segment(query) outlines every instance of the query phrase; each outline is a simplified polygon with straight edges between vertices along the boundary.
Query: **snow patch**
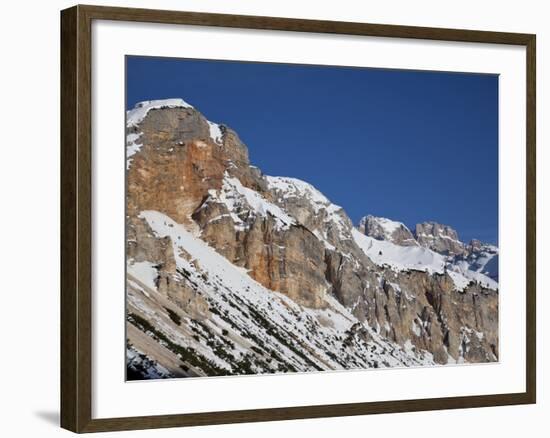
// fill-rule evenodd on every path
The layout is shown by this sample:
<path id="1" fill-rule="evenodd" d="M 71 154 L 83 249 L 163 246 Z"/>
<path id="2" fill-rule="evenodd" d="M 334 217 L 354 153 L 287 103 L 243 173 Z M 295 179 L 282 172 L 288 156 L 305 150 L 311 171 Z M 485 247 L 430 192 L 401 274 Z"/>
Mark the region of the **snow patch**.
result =
<path id="1" fill-rule="evenodd" d="M 387 241 L 382 241 L 372 238 L 361 233 L 357 229 L 352 229 L 352 235 L 356 243 L 373 262 L 380 266 L 387 266 L 397 271 L 410 270 L 415 270 L 426 271 L 432 274 L 437 273 L 443 275 L 446 261 L 443 256 L 423 247 L 411 246 L 400 246 Z"/>
<path id="2" fill-rule="evenodd" d="M 448 270 L 447 272 L 453 281 L 455 285 L 455 289 L 459 291 L 464 291 L 465 288 L 470 284 L 470 280 L 463 275 L 459 273 L 455 272 L 451 270 Z"/>
<path id="3" fill-rule="evenodd" d="M 323 210 L 326 215 L 325 223 L 332 224 L 336 227 L 338 231 L 343 237 L 347 237 L 347 231 L 349 227 L 344 218 L 345 213 L 341 206 L 334 204 L 312 185 L 306 182 L 296 178 L 272 176 L 265 176 L 268 186 L 268 188 L 277 195 L 282 203 L 286 200 L 295 198 L 307 200 L 312 207 L 315 214 L 319 214 Z M 327 244 L 326 237 L 322 238 Z"/>
<path id="4" fill-rule="evenodd" d="M 142 211 L 138 217 L 144 218 L 157 237 L 170 237 L 178 272 L 186 273 L 179 281 L 192 281 L 198 293 L 205 297 L 211 308 L 217 309 L 213 319 L 204 322 L 213 332 L 220 333 L 224 328 L 230 331 L 235 346 L 227 352 L 235 355 L 250 351 L 250 341 L 260 350 L 276 352 L 275 357 L 284 358 L 284 363 L 291 364 L 299 370 L 350 368 L 350 360 L 355 368 L 371 368 L 375 365 L 388 367 L 422 365 L 434 365 L 433 356 L 423 351 L 406 351 L 384 339 L 367 325 L 363 324 L 332 296 L 325 295 L 326 307 L 322 309 L 312 309 L 300 306 L 284 294 L 267 289 L 250 277 L 245 269 L 236 266 L 183 226 L 158 211 Z M 231 368 L 231 364 L 214 353 L 207 343 L 195 342 L 192 337 L 182 335 L 152 314 L 156 326 L 175 342 L 185 346 L 191 342 L 197 352 L 225 369 Z M 357 342 L 352 334 L 354 330 L 367 330 L 371 339 L 365 348 L 347 349 L 345 342 Z M 305 349 L 316 352 L 305 361 L 299 351 Z M 283 343 L 274 333 L 293 333 Z M 231 326 L 215 315 L 231 317 Z M 346 356 L 340 358 L 331 352 L 346 350 Z M 142 299 L 134 304 L 141 307 L 145 305 Z M 239 332 L 250 333 L 244 338 L 240 338 Z"/>
<path id="5" fill-rule="evenodd" d="M 285 230 L 297 222 L 280 208 L 264 198 L 257 192 L 244 186 L 237 178 L 231 177 L 226 173 L 224 177 L 222 188 L 219 192 L 212 190 L 209 191 L 210 198 L 207 202 L 211 199 L 224 204 L 228 209 L 237 229 L 241 230 L 245 230 L 247 226 L 243 219 L 241 219 L 240 214 L 248 217 L 251 212 L 258 216 L 265 217 L 269 215 L 275 219 L 277 229 L 281 230 Z"/>
<path id="6" fill-rule="evenodd" d="M 372 238 L 361 233 L 357 229 L 352 229 L 352 235 L 356 243 L 373 262 L 382 267 L 386 266 L 396 271 L 402 271 L 415 270 L 428 272 L 430 274 L 443 274 L 448 273 L 455 285 L 455 289 L 462 292 L 472 280 L 485 287 L 496 290 L 498 289 L 498 283 L 481 273 L 472 271 L 468 269 L 468 263 L 464 261 L 450 264 L 448 258 L 427 248 L 420 246 L 400 246 L 387 241 L 382 241 Z"/>
<path id="7" fill-rule="evenodd" d="M 266 176 L 265 177 L 267 181 L 269 189 L 280 192 L 283 198 L 306 198 L 310 201 L 316 213 L 321 209 L 333 204 L 319 191 L 312 185 L 304 181 L 294 178 L 286 177 Z M 334 206 L 339 209 L 342 207 Z"/>
<path id="8" fill-rule="evenodd" d="M 151 289 L 156 290 L 156 286 L 155 281 L 158 275 L 157 267 L 152 263 L 148 261 L 138 262 L 134 262 L 129 260 L 127 264 L 127 273 L 129 274 L 146 286 Z"/>
<path id="9" fill-rule="evenodd" d="M 137 372 L 144 374 L 144 377 L 148 379 L 158 379 L 169 378 L 171 374 L 167 369 L 153 360 L 148 358 L 145 354 L 133 346 L 127 346 L 126 356 L 127 366 L 134 370 L 140 370 Z"/>
<path id="10" fill-rule="evenodd" d="M 127 135 L 126 140 L 126 169 L 129 169 L 132 161 L 131 157 L 139 151 L 143 145 L 136 141 L 141 137 L 142 133 L 131 133 Z"/>
<path id="11" fill-rule="evenodd" d="M 165 108 L 194 108 L 182 99 L 178 98 L 173 98 L 171 99 L 144 101 L 137 103 L 132 110 L 127 111 L 126 117 L 127 127 L 137 127 L 147 115 L 150 110 Z"/>
<path id="12" fill-rule="evenodd" d="M 487 288 L 497 290 L 498 288 L 498 283 L 494 280 L 486 275 L 480 272 L 472 271 L 468 262 L 462 260 L 453 263 L 450 267 L 450 271 L 451 270 L 458 274 L 463 276 L 469 281 L 474 281 L 478 283 Z"/>
<path id="13" fill-rule="evenodd" d="M 219 124 L 209 121 L 207 121 L 209 126 L 209 130 L 211 139 L 217 144 L 220 145 L 223 143 L 223 134 Z"/>

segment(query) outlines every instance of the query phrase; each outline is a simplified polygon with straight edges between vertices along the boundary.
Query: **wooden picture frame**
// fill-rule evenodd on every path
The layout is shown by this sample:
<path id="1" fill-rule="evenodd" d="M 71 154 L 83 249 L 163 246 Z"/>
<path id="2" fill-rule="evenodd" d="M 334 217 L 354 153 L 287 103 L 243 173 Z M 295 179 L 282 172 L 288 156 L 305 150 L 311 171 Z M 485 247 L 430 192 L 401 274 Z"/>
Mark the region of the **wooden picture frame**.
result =
<path id="1" fill-rule="evenodd" d="M 61 427 L 76 432 L 91 432 L 298 419 L 508 405 L 536 403 L 536 248 L 535 238 L 536 216 L 535 96 L 536 84 L 535 74 L 536 36 L 529 34 L 510 33 L 296 19 L 105 7 L 80 5 L 61 11 Z M 170 415 L 93 419 L 92 414 L 92 256 L 92 158 L 91 154 L 92 116 L 91 73 L 92 69 L 91 28 L 93 20 L 106 20 L 303 32 L 498 44 L 524 46 L 526 50 L 526 69 L 527 87 L 525 91 L 526 107 L 527 199 L 526 274 L 526 392 L 519 393 L 325 405 Z"/>

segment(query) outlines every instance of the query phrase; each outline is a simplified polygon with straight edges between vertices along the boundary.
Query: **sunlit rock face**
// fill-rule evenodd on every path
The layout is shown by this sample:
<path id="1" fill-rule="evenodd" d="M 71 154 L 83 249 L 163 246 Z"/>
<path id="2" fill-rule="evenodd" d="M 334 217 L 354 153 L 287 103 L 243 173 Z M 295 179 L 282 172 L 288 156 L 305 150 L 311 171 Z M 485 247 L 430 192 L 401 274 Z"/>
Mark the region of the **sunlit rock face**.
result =
<path id="1" fill-rule="evenodd" d="M 419 244 L 436 252 L 447 255 L 460 255 L 466 253 L 465 245 L 460 241 L 457 233 L 454 229 L 447 225 L 440 224 L 435 222 L 424 222 L 426 223 L 417 224 L 415 231 L 416 238 Z"/>
<path id="2" fill-rule="evenodd" d="M 498 361 L 498 276 L 490 275 L 488 264 L 499 250 L 476 241 L 464 246 L 452 228 L 431 223 L 417 225 L 414 235 L 403 223 L 367 215 L 356 228 L 345 212 L 311 185 L 295 178 L 266 176 L 249 162 L 248 149 L 232 129 L 209 121 L 200 112 L 180 99 L 145 102 L 127 113 L 127 251 L 128 373 L 137 378 L 155 378 L 426 365 Z"/>

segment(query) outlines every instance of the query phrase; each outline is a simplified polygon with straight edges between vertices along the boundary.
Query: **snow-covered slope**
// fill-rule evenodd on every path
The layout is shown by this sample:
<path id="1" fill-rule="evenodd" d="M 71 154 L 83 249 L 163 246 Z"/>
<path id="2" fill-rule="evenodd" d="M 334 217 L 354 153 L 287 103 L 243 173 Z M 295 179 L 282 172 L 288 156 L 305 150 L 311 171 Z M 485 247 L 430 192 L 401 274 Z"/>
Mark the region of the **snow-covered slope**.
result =
<path id="1" fill-rule="evenodd" d="M 154 109 L 173 108 L 194 108 L 182 99 L 178 98 L 174 98 L 170 99 L 144 101 L 137 103 L 132 110 L 127 111 L 126 118 L 127 127 L 136 127 L 140 124 L 150 111 Z"/>
<path id="2" fill-rule="evenodd" d="M 387 266 L 398 271 L 405 271 L 412 270 L 425 271 L 431 274 L 441 274 L 448 273 L 455 284 L 457 290 L 462 291 L 472 281 L 490 289 L 498 289 L 498 283 L 480 271 L 471 270 L 469 264 L 463 260 L 457 261 L 422 246 L 401 246 L 385 241 L 378 240 L 363 234 L 357 230 L 353 230 L 353 237 L 358 245 L 373 262 L 380 266 Z"/>
<path id="3" fill-rule="evenodd" d="M 466 278 L 471 280 L 477 282 L 483 286 L 494 290 L 498 289 L 498 282 L 481 272 L 470 269 L 470 265 L 465 261 L 455 261 L 448 266 L 455 272 L 462 275 Z"/>
<path id="4" fill-rule="evenodd" d="M 271 190 L 284 200 L 298 199 L 307 201 L 308 205 L 312 207 L 315 214 L 319 214 L 322 210 L 326 215 L 325 222 L 333 224 L 341 233 L 349 227 L 345 220 L 345 213 L 341 207 L 333 203 L 314 187 L 310 184 L 297 178 L 269 176 L 265 176 L 270 190 Z"/>
<path id="5" fill-rule="evenodd" d="M 282 197 L 287 199 L 294 198 L 304 198 L 308 200 L 316 213 L 323 209 L 328 209 L 333 212 L 336 211 L 341 210 L 341 207 L 334 204 L 313 186 L 305 181 L 296 178 L 273 176 L 265 176 L 266 179 L 269 185 L 269 188 L 279 193 Z"/>
<path id="6" fill-rule="evenodd" d="M 296 221 L 280 208 L 261 196 L 259 193 L 244 186 L 238 179 L 231 177 L 226 173 L 224 177 L 221 191 L 209 190 L 209 197 L 202 206 L 207 206 L 209 202 L 217 202 L 223 204 L 227 209 L 235 224 L 235 227 L 241 231 L 246 230 L 246 225 L 245 221 L 249 218 L 251 214 L 264 217 L 268 215 L 272 216 L 276 221 L 277 229 L 286 229 Z"/>
<path id="7" fill-rule="evenodd" d="M 351 240 L 351 234 L 352 224 L 342 207 L 333 203 L 312 185 L 306 182 L 296 178 L 273 176 L 265 176 L 270 192 L 274 195 L 277 205 L 290 212 L 297 222 L 309 229 L 324 245 L 329 250 L 335 250 L 340 242 Z"/>
<path id="8" fill-rule="evenodd" d="M 493 245 L 480 242 L 474 239 L 468 246 L 468 253 L 464 260 L 468 263 L 468 269 L 475 272 L 481 273 L 498 282 L 499 274 L 499 248 Z"/>
<path id="9" fill-rule="evenodd" d="M 407 349 L 385 340 L 368 326 L 363 324 L 332 297 L 327 297 L 328 306 L 323 309 L 309 309 L 300 306 L 283 294 L 267 289 L 249 277 L 244 269 L 236 267 L 192 233 L 163 214 L 155 211 L 144 211 L 141 215 L 158 239 L 168 237 L 173 247 L 177 269 L 172 281 L 191 284 L 197 294 L 207 301 L 211 317 L 202 321 L 191 319 L 172 305 L 170 311 L 186 322 L 178 324 L 171 320 L 166 310 L 156 304 L 158 299 L 164 299 L 151 281 L 152 264 L 145 262 L 137 263 L 129 261 L 128 271 L 138 284 L 149 287 L 131 288 L 128 297 L 130 323 L 151 337 L 158 339 L 162 345 L 180 358 L 183 369 L 188 368 L 189 375 L 258 373 L 280 371 L 305 371 L 335 369 L 407 366 L 433 364 L 431 353 Z M 190 337 L 182 327 L 195 328 Z M 135 347 L 131 345 L 131 359 L 135 360 Z M 187 355 L 191 350 L 195 358 L 191 360 Z M 151 329 L 142 319 L 155 328 Z"/>
<path id="10" fill-rule="evenodd" d="M 378 240 L 360 233 L 358 230 L 353 230 L 353 237 L 358 245 L 372 261 L 381 266 L 388 266 L 397 270 L 420 270 L 440 274 L 444 272 L 446 261 L 444 257 L 426 248 L 417 246 L 401 246 L 385 241 Z"/>

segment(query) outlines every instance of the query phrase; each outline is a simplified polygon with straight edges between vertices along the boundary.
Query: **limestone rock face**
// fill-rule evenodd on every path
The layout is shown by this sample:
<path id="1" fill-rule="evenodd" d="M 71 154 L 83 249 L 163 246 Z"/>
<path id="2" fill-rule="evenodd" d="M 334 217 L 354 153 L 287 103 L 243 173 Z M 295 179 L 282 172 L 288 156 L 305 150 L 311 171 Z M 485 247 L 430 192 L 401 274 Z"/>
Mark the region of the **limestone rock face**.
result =
<path id="1" fill-rule="evenodd" d="M 487 277 L 487 265 L 499 249 L 476 242 L 464 246 L 452 228 L 434 223 L 417 224 L 415 236 L 401 223 L 367 215 L 359 224 L 360 240 L 349 216 L 310 184 L 294 178 L 266 176 L 249 162 L 247 148 L 232 129 L 210 122 L 201 113 L 181 100 L 145 102 L 127 114 L 127 291 L 129 315 L 129 351 L 135 363 L 140 352 L 148 358 L 149 376 L 189 376 L 437 364 L 498 361 L 498 292 L 495 277 Z"/>
<path id="2" fill-rule="evenodd" d="M 367 215 L 360 220 L 358 228 L 361 233 L 379 240 L 385 240 L 401 246 L 417 246 L 418 243 L 411 232 L 403 223 L 380 217 L 376 217 L 371 215 Z"/>
<path id="3" fill-rule="evenodd" d="M 449 226 L 440 224 L 435 222 L 425 222 L 416 225 L 415 234 L 419 244 L 436 252 L 446 255 L 461 255 L 466 253 L 465 245 L 459 240 L 457 232 Z"/>
<path id="4" fill-rule="evenodd" d="M 422 272 L 412 271 L 396 273 L 384 272 L 381 282 L 382 293 L 371 293 L 366 301 L 370 304 L 367 314 L 367 318 L 370 324 L 375 326 L 384 336 L 402 345 L 409 342 L 417 348 L 432 352 L 437 363 L 444 364 L 451 362 L 488 362 L 498 359 L 498 293 L 493 290 L 481 288 L 473 284 L 458 293 L 449 275 L 427 275 Z"/>

